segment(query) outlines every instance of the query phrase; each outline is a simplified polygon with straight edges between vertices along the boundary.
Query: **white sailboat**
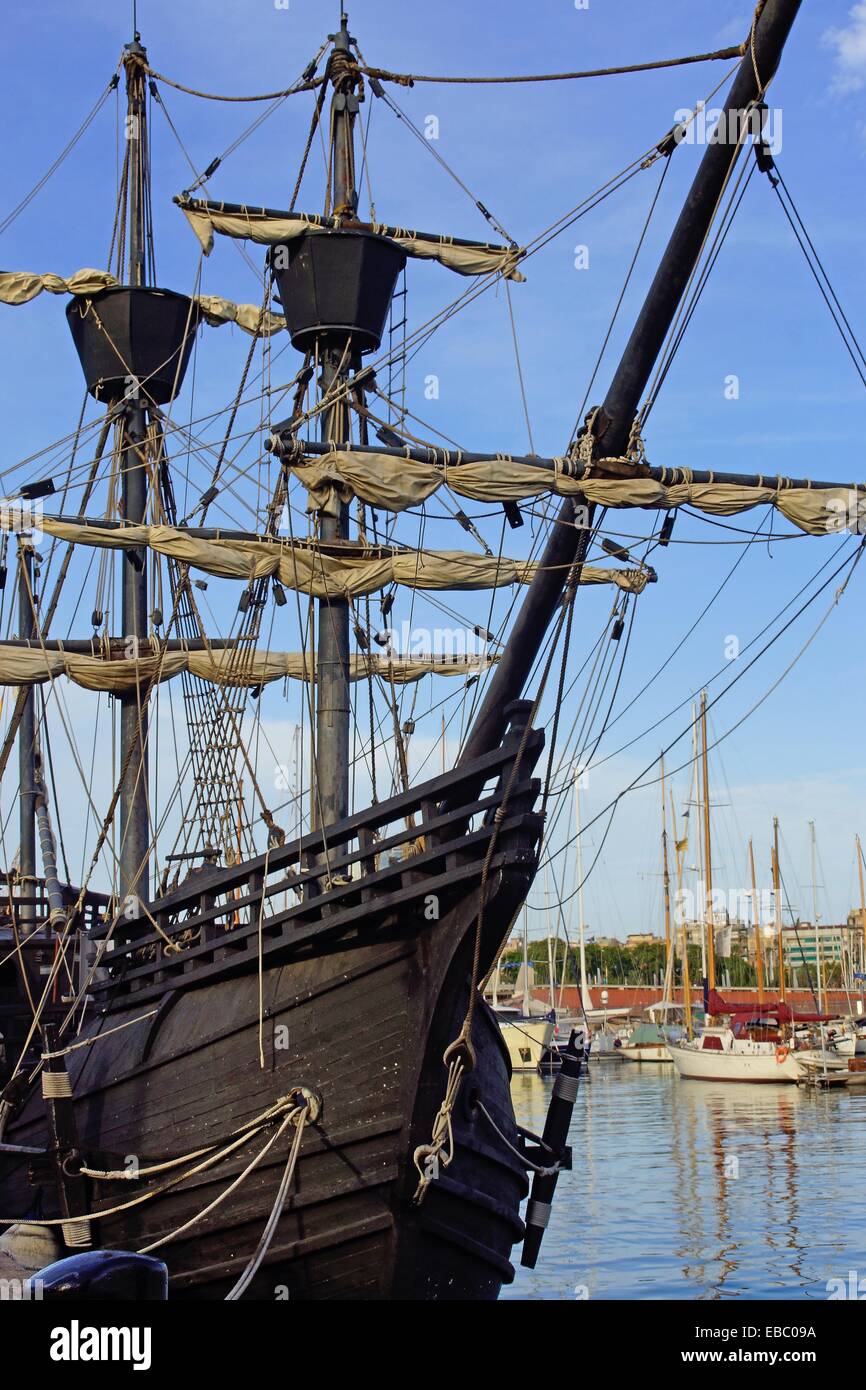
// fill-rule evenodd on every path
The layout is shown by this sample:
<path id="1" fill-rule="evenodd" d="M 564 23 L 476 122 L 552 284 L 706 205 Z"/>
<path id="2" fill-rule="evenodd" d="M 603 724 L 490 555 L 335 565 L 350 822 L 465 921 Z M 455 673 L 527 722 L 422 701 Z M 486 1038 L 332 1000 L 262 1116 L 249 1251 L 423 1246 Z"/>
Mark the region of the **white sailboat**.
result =
<path id="1" fill-rule="evenodd" d="M 706 1027 L 697 1038 L 667 1044 L 668 1054 L 681 1078 L 730 1082 L 795 1083 L 801 1078 L 801 1069 L 796 1050 L 787 1044 L 758 1038 L 751 1035 L 737 1036 L 730 1026 Z"/>

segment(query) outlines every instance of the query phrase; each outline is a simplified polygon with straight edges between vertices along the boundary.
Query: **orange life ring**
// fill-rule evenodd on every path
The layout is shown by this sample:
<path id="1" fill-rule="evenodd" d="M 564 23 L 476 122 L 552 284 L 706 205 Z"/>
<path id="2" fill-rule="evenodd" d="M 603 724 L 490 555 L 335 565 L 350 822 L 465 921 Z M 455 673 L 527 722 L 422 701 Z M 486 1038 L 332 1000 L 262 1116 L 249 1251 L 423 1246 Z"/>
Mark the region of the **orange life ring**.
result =
<path id="1" fill-rule="evenodd" d="M 790 1051 L 788 1047 L 782 1045 L 777 1046 L 775 1056 L 777 1064 L 782 1064 L 787 1060 Z"/>

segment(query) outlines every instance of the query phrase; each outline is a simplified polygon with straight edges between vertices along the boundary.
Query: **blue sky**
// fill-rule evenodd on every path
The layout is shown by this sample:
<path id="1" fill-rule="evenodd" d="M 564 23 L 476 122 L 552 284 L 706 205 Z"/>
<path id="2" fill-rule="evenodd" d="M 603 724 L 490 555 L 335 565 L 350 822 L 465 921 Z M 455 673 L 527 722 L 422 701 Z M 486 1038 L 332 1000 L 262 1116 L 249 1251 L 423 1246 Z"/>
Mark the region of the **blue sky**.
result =
<path id="1" fill-rule="evenodd" d="M 861 478 L 866 398 L 769 186 L 755 177 L 651 418 L 646 450 L 653 463 L 827 478 Z M 795 905 L 809 916 L 807 821 L 815 819 L 821 849 L 822 915 L 838 920 L 856 900 L 852 838 L 862 822 L 863 573 L 858 570 L 843 599 L 779 687 L 713 754 L 719 876 L 733 888 L 746 883 L 746 839 L 752 834 L 764 883 L 772 814 L 782 817 L 785 880 Z M 438 150 L 519 243 L 528 240 L 666 133 L 678 112 L 708 94 L 727 69 L 720 63 L 599 81 L 499 87 L 425 86 L 389 89 L 417 125 L 438 118 Z M 645 733 L 722 666 L 728 637 L 746 644 L 828 558 L 836 541 L 800 538 L 751 547 L 702 624 L 673 659 L 667 657 L 741 553 L 741 534 L 681 517 L 670 549 L 656 553 L 660 581 L 641 598 L 615 715 L 667 660 L 663 673 L 607 733 L 583 800 L 587 820 L 638 773 L 688 720 L 682 713 Z M 368 62 L 403 72 L 482 74 L 589 68 L 702 51 L 739 41 L 749 27 L 748 5 L 673 0 L 661 7 L 623 0 L 470 7 L 452 0 L 430 7 L 362 0 L 350 6 L 350 26 Z M 862 231 L 866 206 L 866 4 L 804 4 L 769 99 L 781 119 L 780 166 L 855 329 L 864 337 Z M 564 448 L 656 183 L 656 166 L 532 258 L 512 296 L 535 448 L 546 455 Z M 0 113 L 7 134 L 0 155 L 6 212 L 46 168 L 107 83 L 129 31 L 130 6 L 79 0 L 17 9 L 5 17 L 5 70 Z M 140 0 L 138 22 L 154 68 L 192 87 L 231 94 L 279 89 L 295 78 L 337 20 L 337 4 L 243 0 L 215 5 Z M 469 448 L 523 451 L 528 447 L 506 304 L 502 292 L 479 299 L 411 361 L 408 403 L 437 430 Z M 65 165 L 3 236 L 4 268 L 60 272 L 104 263 L 113 212 L 116 141 L 113 97 Z M 74 429 L 82 391 L 60 299 L 44 297 L 24 308 L 2 311 L 4 453 L 8 466 Z M 380 220 L 483 239 L 492 235 L 472 203 L 379 102 L 372 113 L 369 154 L 375 207 Z M 660 929 L 657 788 L 624 799 L 587 888 L 587 917 L 596 932 Z M 286 206 L 311 115 L 311 97 L 290 99 L 221 167 L 211 184 L 212 197 Z M 190 181 L 189 169 L 159 113 L 153 115 L 157 257 L 160 284 L 189 291 L 199 267 L 198 246 L 170 198 Z M 676 155 L 592 397 L 599 400 L 701 154 L 685 146 Z M 204 102 L 163 87 L 166 104 L 198 169 L 204 167 L 261 111 L 257 106 Z M 248 343 L 237 331 L 204 331 L 179 418 L 224 404 L 233 394 Z M 723 734 L 767 691 L 805 642 L 833 596 L 830 590 L 712 712 L 713 732 Z M 256 301 L 259 281 L 225 242 L 203 266 L 203 290 Z M 418 324 L 463 288 L 438 267 L 417 264 L 410 271 L 409 311 Z M 581 594 L 575 628 L 575 666 L 595 640 L 611 595 Z M 262 711 L 279 756 L 297 712 L 271 691 Z M 320 210 L 323 162 L 315 146 L 299 207 Z M 425 543 L 460 547 L 468 539 L 431 515 Z M 557 881 L 571 861 L 562 821 L 552 839 Z M 632 513 L 616 524 L 623 533 L 647 535 L 653 514 Z M 533 527 L 506 536 L 508 553 L 526 553 Z M 412 750 L 416 768 L 435 737 L 435 720 Z M 530 913 L 534 931 L 543 927 L 541 877 Z M 88 697 L 71 694 L 69 709 L 87 725 Z M 273 368 L 275 382 L 290 379 L 291 348 Z M 599 847 L 601 824 L 586 833 L 585 860 Z M 574 269 L 575 246 L 588 247 L 589 269 Z M 421 601 L 413 619 L 435 623 L 437 615 Z M 439 399 L 425 399 L 424 381 L 439 377 Z M 726 399 L 725 380 L 739 377 L 739 399 Z M 754 513 L 734 521 L 750 530 L 764 518 Z M 458 611 L 484 617 L 479 604 L 459 603 Z M 495 610 L 502 617 L 512 596 L 499 595 Z"/>

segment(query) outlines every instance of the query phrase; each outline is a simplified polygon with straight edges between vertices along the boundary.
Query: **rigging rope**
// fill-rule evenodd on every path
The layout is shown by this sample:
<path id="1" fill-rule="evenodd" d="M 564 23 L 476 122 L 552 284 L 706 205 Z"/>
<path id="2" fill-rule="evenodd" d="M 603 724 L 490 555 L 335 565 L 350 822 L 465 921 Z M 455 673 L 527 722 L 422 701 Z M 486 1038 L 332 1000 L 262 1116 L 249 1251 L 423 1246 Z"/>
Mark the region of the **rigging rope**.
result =
<path id="1" fill-rule="evenodd" d="M 158 82 L 162 82 L 182 92 L 201 99 L 234 103 L 239 103 L 277 100 L 300 92 L 317 89 L 327 81 L 327 76 L 304 78 L 287 88 L 272 92 L 249 95 L 231 95 L 203 92 L 180 83 L 156 71 L 147 64 L 142 64 L 148 76 Z"/>
<path id="2" fill-rule="evenodd" d="M 360 70 L 369 77 L 410 87 L 417 83 L 488 85 L 578 80 L 642 72 L 710 61 L 735 59 L 743 57 L 746 51 L 746 43 L 713 51 L 674 58 L 613 67 L 557 73 L 504 76 L 437 76 L 393 73 L 389 70 L 361 65 Z"/>
<path id="3" fill-rule="evenodd" d="M 87 130 L 104 105 L 112 91 L 117 87 L 119 79 L 119 65 L 109 84 L 73 136 L 43 176 L 14 208 L 6 216 L 0 223 L 0 235 L 4 232 L 26 208 L 45 186 L 53 175 L 60 167 Z"/>
<path id="4" fill-rule="evenodd" d="M 866 387 L 866 355 L 840 303 L 827 273 L 791 195 L 774 160 L 775 177 L 770 173 L 770 181 L 776 196 L 803 254 L 809 270 L 813 277 L 862 384 Z M 779 184 L 784 192 L 784 198 L 779 189 Z"/>
<path id="5" fill-rule="evenodd" d="M 780 638 L 847 566 L 848 573 L 834 596 L 833 601 L 807 639 L 781 674 L 740 718 L 708 747 L 712 749 L 726 740 L 760 707 L 790 672 L 817 636 L 837 606 L 864 552 L 866 541 L 864 536 L 851 558 L 844 561 L 780 629 L 707 705 L 708 710 L 718 703 L 745 674 Z M 656 754 L 649 764 L 590 820 L 581 826 L 582 835 L 609 810 L 611 815 L 602 843 L 580 886 L 586 883 L 599 857 L 620 801 L 631 791 L 648 787 L 660 779 L 645 782 L 641 780 L 658 765 L 660 755 Z M 682 739 L 692 732 L 693 725 L 692 720 L 661 751 L 664 756 Z M 685 763 L 666 772 L 669 778 L 693 763 L 690 756 Z M 571 845 L 576 837 L 572 836 L 549 859 L 549 863 Z M 577 893 L 576 889 L 564 902 L 570 901 Z"/>

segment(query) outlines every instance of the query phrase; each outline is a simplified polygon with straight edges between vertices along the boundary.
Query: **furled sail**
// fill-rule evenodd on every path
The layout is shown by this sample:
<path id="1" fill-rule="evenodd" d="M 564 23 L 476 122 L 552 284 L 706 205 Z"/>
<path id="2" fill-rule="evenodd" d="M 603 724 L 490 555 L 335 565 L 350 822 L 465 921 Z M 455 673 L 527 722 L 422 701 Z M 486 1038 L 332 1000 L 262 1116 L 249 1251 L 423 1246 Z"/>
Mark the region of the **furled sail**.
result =
<path id="1" fill-rule="evenodd" d="M 250 688 L 285 679 L 315 681 L 315 661 L 303 653 L 233 650 L 167 651 L 129 659 L 0 644 L 0 686 L 29 686 L 64 676 L 83 688 L 116 694 L 135 688 L 168 681 L 185 671 L 215 685 Z M 356 681 L 373 676 L 401 685 L 422 679 L 425 675 L 470 676 L 496 662 L 495 655 L 415 655 L 356 653 L 350 656 L 349 680 Z"/>
<path id="2" fill-rule="evenodd" d="M 857 484 L 829 487 L 816 482 L 814 487 L 791 486 L 786 479 L 758 480 L 755 485 L 743 485 L 719 481 L 664 483 L 651 478 L 636 477 L 632 479 L 582 480 L 577 488 L 589 501 L 613 509 L 629 507 L 667 509 L 689 506 L 707 515 L 726 516 L 736 515 L 761 505 L 771 505 L 797 528 L 811 535 L 838 534 L 862 507 L 864 497 Z"/>
<path id="3" fill-rule="evenodd" d="M 720 481 L 667 483 L 646 477 L 612 479 L 574 476 L 574 465 L 562 458 L 551 460 L 553 467 L 540 467 L 500 454 L 483 461 L 449 463 L 443 466 L 379 452 L 344 450 L 290 465 L 294 474 L 308 490 L 314 508 L 324 507 L 333 489 L 343 502 L 356 496 L 368 504 L 395 512 L 419 505 L 444 486 L 459 496 L 482 502 L 522 501 L 543 493 L 580 497 L 607 508 L 671 509 L 687 505 L 707 515 L 731 516 L 769 503 L 799 529 L 814 535 L 838 532 L 847 526 L 852 511 L 862 511 L 865 499 L 854 482 L 849 487 L 833 485 L 793 486 L 788 479 L 756 479 L 754 486 Z"/>
<path id="4" fill-rule="evenodd" d="M 309 232 L 322 232 L 345 227 L 346 223 L 337 218 L 190 199 L 182 196 L 175 199 L 186 216 L 205 254 L 209 255 L 213 247 L 214 232 L 233 238 L 248 239 L 263 245 L 279 245 Z M 526 251 L 522 248 L 467 241 L 376 223 L 358 223 L 359 227 L 392 240 L 410 257 L 435 260 L 459 274 L 469 276 L 499 272 L 507 279 L 523 282 L 525 278 L 517 269 L 517 264 Z"/>
<path id="5" fill-rule="evenodd" d="M 8 271 L 0 272 L 0 302 L 15 306 L 29 302 L 43 292 L 89 297 L 109 288 L 117 287 L 121 282 L 109 272 L 85 267 L 66 278 L 50 273 L 42 274 Z M 199 295 L 193 297 L 205 322 L 212 326 L 235 323 L 250 335 L 269 336 L 286 328 L 284 317 L 252 304 L 240 304 L 216 295 Z"/>
<path id="6" fill-rule="evenodd" d="M 144 547 L 217 577 L 250 581 L 273 577 L 286 587 L 318 598 L 351 597 L 372 593 L 396 584 L 419 590 L 477 590 L 529 583 L 538 567 L 535 562 L 457 551 L 366 549 L 347 546 L 345 555 L 328 552 L 309 542 L 208 538 L 197 536 L 186 529 L 157 525 L 109 527 L 98 523 L 69 522 L 44 515 L 39 521 L 39 529 L 58 540 L 100 548 L 131 550 Z M 641 593 L 649 579 L 646 571 L 586 566 L 580 581 L 585 584 L 613 584 L 628 592 Z M 16 524 L 14 509 L 0 515 L 0 525 L 12 530 Z"/>

